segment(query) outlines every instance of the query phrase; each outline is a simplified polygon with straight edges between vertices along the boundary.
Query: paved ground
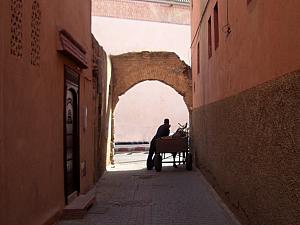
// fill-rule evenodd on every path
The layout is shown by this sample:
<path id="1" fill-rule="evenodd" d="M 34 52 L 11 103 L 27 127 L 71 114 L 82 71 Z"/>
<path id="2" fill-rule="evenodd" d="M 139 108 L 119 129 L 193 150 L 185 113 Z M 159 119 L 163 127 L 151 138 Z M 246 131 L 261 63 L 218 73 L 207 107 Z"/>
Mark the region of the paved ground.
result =
<path id="1" fill-rule="evenodd" d="M 116 163 L 114 167 L 108 168 L 108 172 L 103 176 L 97 184 L 96 192 L 97 196 L 97 203 L 89 210 L 88 214 L 84 219 L 78 220 L 61 221 L 58 225 L 234 225 L 238 224 L 213 191 L 198 170 L 188 171 L 182 166 L 176 169 L 163 164 L 162 172 L 158 173 L 154 170 L 148 172 L 145 168 L 146 153 L 124 153 L 116 155 L 115 159 Z"/>

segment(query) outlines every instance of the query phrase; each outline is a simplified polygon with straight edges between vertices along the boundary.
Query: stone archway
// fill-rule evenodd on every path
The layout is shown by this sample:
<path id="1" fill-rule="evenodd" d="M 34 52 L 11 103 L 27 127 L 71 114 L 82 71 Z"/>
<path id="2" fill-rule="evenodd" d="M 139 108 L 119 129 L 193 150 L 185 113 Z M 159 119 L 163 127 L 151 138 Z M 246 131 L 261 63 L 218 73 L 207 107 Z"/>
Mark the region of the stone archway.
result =
<path id="1" fill-rule="evenodd" d="M 112 68 L 112 79 L 113 83 L 112 98 L 112 106 L 114 110 L 120 96 L 124 94 L 128 90 L 135 85 L 143 81 L 150 80 L 158 80 L 172 87 L 183 97 L 189 112 L 191 112 L 192 106 L 192 80 L 190 67 L 183 61 L 173 52 L 134 52 L 115 56 L 111 56 Z"/>

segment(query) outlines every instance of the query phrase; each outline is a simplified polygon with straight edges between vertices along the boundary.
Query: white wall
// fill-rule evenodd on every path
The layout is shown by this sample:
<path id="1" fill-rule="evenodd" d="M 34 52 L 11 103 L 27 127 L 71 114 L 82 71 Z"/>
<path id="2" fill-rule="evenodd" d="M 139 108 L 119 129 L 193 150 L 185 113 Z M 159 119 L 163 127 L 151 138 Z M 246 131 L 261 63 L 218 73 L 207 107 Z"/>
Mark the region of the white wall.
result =
<path id="1" fill-rule="evenodd" d="M 150 141 L 153 137 L 159 125 L 163 123 L 164 118 L 169 118 L 170 120 L 171 128 L 170 126 L 171 133 L 175 132 L 178 127 L 178 123 L 185 124 L 183 123 L 189 122 L 189 113 L 182 96 L 181 96 L 171 87 L 158 81 L 145 81 L 136 85 L 119 98 L 120 100 L 117 105 L 115 111 L 115 141 Z M 149 89 L 152 92 L 144 92 Z"/>
<path id="2" fill-rule="evenodd" d="M 162 23 L 155 22 L 139 21 L 93 16 L 92 19 L 92 32 L 98 41 L 104 48 L 107 54 L 116 55 L 129 52 L 150 51 L 168 51 L 178 53 L 176 54 L 190 66 L 190 26 L 186 25 L 182 25 Z"/>

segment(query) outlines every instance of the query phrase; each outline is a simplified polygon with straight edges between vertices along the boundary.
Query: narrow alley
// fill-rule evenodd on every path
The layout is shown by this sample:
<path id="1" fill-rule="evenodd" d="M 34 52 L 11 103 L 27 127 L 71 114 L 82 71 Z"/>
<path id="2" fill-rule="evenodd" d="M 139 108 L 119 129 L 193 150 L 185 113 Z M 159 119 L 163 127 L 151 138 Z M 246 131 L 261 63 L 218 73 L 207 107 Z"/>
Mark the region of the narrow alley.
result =
<path id="1" fill-rule="evenodd" d="M 68 0 L 0 0 L 0 225 L 239 225 L 300 225 L 300 22 L 300 0 Z M 165 154 L 170 154 L 167 160 Z"/>
<path id="2" fill-rule="evenodd" d="M 61 221 L 57 225 L 166 225 L 170 224 L 175 225 L 235 225 L 239 224 L 225 206 L 198 170 L 187 171 L 183 165 L 176 169 L 170 166 L 164 165 L 162 171 L 158 173 L 155 170 L 147 171 L 145 167 L 146 163 L 147 152 L 132 153 L 117 153 L 115 158 L 116 164 L 110 167 L 103 177 L 99 180 L 96 186 L 96 195 L 97 201 L 88 211 L 87 215 L 82 219 Z"/>

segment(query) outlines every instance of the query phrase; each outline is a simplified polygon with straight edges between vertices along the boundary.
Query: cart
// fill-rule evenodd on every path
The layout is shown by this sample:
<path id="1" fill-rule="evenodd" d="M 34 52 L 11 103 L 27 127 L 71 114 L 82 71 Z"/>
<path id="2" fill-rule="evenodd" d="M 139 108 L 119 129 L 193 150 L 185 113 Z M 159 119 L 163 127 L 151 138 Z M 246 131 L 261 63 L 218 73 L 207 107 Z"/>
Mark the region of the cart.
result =
<path id="1" fill-rule="evenodd" d="M 162 163 L 169 163 L 173 163 L 173 159 L 172 161 L 166 161 L 162 161 L 169 158 L 170 157 L 166 157 L 165 153 L 175 153 L 179 154 L 179 160 L 175 161 L 175 162 L 180 164 L 181 163 L 185 164 L 187 170 L 192 170 L 192 155 L 189 150 L 188 138 L 187 134 L 186 136 L 173 136 L 163 137 L 156 140 L 156 150 L 154 158 L 154 165 L 157 172 L 160 172 L 162 168 Z"/>

